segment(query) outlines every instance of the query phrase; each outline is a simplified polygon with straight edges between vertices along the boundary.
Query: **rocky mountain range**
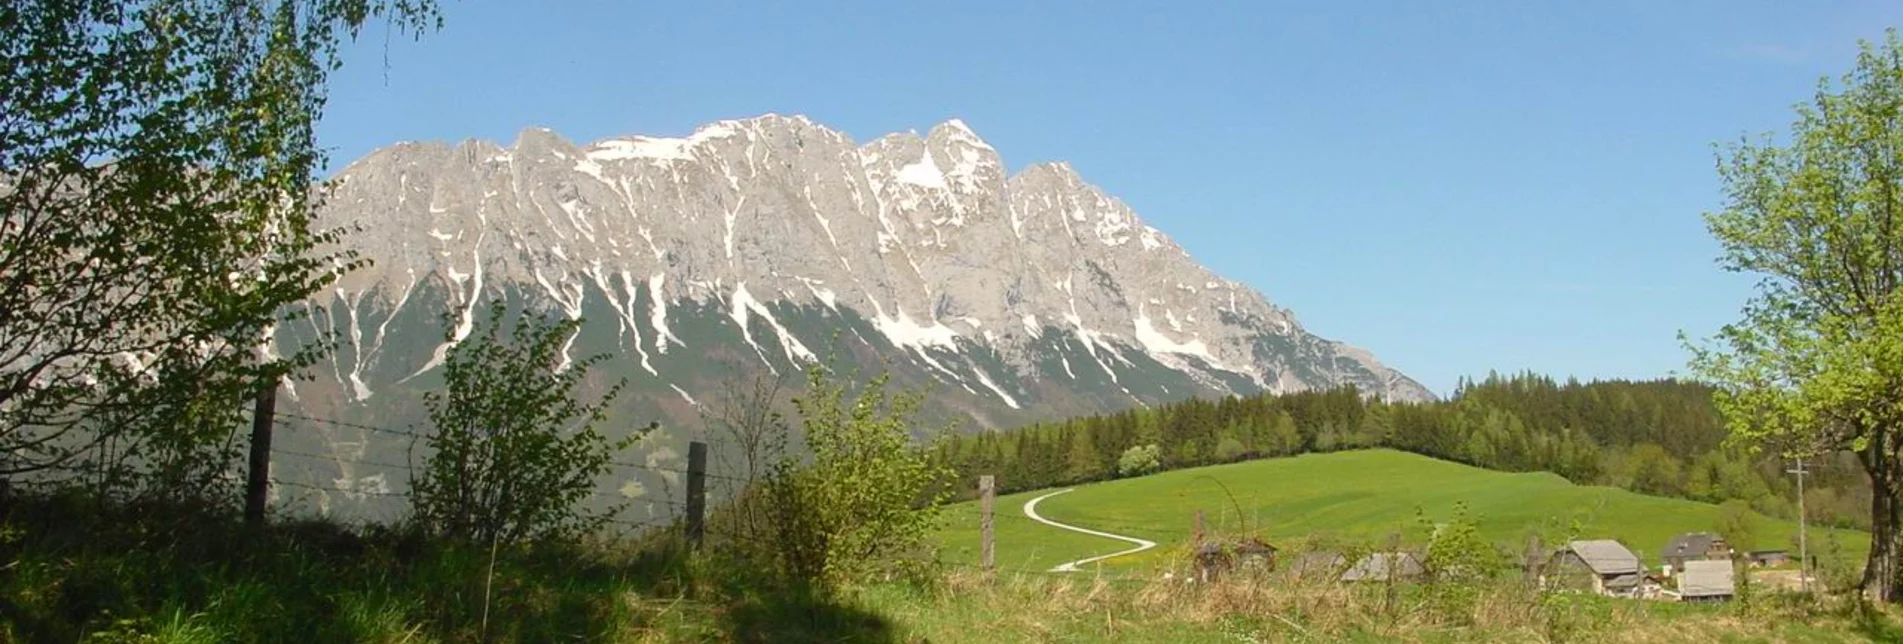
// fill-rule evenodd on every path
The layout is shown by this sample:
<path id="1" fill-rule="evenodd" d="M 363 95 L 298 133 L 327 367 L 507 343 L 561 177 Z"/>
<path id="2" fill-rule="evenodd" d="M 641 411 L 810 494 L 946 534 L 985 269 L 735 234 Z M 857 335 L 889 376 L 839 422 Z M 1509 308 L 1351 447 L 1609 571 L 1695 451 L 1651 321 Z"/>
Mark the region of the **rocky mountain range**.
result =
<path id="1" fill-rule="evenodd" d="M 1063 163 L 1036 164 L 1009 175 L 997 151 L 959 120 L 861 143 L 803 117 L 767 116 L 709 124 L 683 138 L 627 137 L 579 145 L 543 128 L 524 131 L 508 146 L 485 141 L 396 144 L 351 163 L 338 174 L 324 210 L 326 222 L 355 228 L 347 242 L 372 261 L 317 301 L 314 315 L 279 329 L 280 343 L 306 342 L 328 328 L 340 343 L 328 360 L 292 387 L 287 404 L 300 415 L 349 423 L 310 421 L 298 440 L 325 457 L 284 465 L 322 486 L 375 493 L 401 488 L 400 476 L 361 463 L 390 461 L 392 431 L 422 422 L 420 392 L 441 382 L 435 373 L 448 347 L 468 334 L 491 299 L 587 321 L 569 347 L 571 357 L 609 353 L 598 380 L 626 377 L 630 385 L 615 420 L 633 428 L 658 419 L 665 429 L 643 443 L 649 464 L 674 460 L 726 383 L 759 375 L 795 377 L 807 363 L 831 356 L 932 391 L 929 414 L 974 428 L 992 428 L 1199 396 L 1283 392 L 1352 383 L 1366 393 L 1398 400 L 1428 399 L 1432 393 L 1363 350 L 1317 336 L 1254 289 L 1211 273 L 1164 234 Z M 622 488 L 635 497 L 659 482 L 631 477 Z M 326 511 L 341 497 L 322 493 L 311 501 Z"/>

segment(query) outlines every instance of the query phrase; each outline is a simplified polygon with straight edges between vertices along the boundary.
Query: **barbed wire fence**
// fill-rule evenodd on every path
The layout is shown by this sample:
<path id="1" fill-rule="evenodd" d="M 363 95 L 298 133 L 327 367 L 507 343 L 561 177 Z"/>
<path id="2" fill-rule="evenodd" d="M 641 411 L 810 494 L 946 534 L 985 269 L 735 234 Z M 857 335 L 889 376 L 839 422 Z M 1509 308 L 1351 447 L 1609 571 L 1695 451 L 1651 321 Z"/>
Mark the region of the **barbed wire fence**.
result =
<path id="1" fill-rule="evenodd" d="M 365 457 L 362 442 L 355 455 L 339 451 L 317 452 L 272 445 L 267 449 L 274 464 L 282 464 L 281 456 L 307 466 L 330 466 L 338 469 L 334 484 L 326 485 L 308 480 L 289 479 L 276 472 L 264 481 L 269 486 L 301 493 L 304 499 L 316 497 L 327 502 L 331 497 L 356 500 L 377 498 L 409 500 L 409 492 L 390 489 L 388 474 L 400 474 L 406 486 L 426 464 L 413 456 L 427 437 L 421 431 L 320 417 L 304 413 L 270 410 L 274 425 L 343 428 L 410 441 L 410 460 L 403 462 Z M 677 529 L 690 539 L 705 531 L 704 492 L 710 480 L 734 486 L 748 482 L 743 478 L 708 472 L 704 446 L 696 447 L 697 440 L 690 443 L 688 467 L 610 459 L 607 463 L 619 471 L 649 472 L 681 480 L 688 492 L 700 491 L 700 499 L 691 494 L 676 500 L 671 480 L 665 477 L 658 493 L 644 489 L 638 494 L 624 494 L 596 489 L 587 494 L 591 499 L 617 506 L 601 518 L 609 524 L 635 530 Z M 629 518 L 624 511 L 635 506 L 647 506 L 646 518 Z M 279 495 L 276 500 L 278 507 L 288 507 L 302 500 L 292 495 Z M 356 467 L 375 468 L 379 471 L 363 473 L 352 471 Z M 308 431 L 289 435 L 311 435 Z"/>
<path id="2" fill-rule="evenodd" d="M 265 409 L 278 437 L 300 439 L 298 447 L 270 443 L 265 451 L 269 456 L 262 482 L 276 516 L 287 516 L 304 502 L 331 508 L 341 501 L 381 503 L 380 509 L 409 510 L 409 482 L 426 463 L 419 450 L 428 437 L 424 430 L 337 419 L 286 410 Z M 731 496 L 758 482 L 755 478 L 710 472 L 705 443 L 690 441 L 688 465 L 683 467 L 662 463 L 609 459 L 618 472 L 640 472 L 663 475 L 661 489 L 630 494 L 601 489 L 589 490 L 587 497 L 613 509 L 599 518 L 618 529 L 617 536 L 638 538 L 651 533 L 674 532 L 697 548 L 708 537 L 723 545 L 761 546 L 773 538 L 769 530 L 749 525 L 714 525 L 708 523 L 706 491 L 709 483 L 724 485 Z M 1059 572 L 1035 563 L 1038 548 L 1029 547 L 1005 557 L 1004 567 L 988 560 L 972 562 L 936 557 L 924 563 L 948 570 L 1109 583 L 1154 583 L 1157 576 L 1101 566 Z M 335 431 L 313 431 L 319 428 L 348 429 L 409 443 L 409 449 L 400 455 L 383 453 L 372 456 L 371 440 L 336 441 Z M 1090 518 L 1092 528 L 1139 534 L 1153 533 L 1156 527 L 1130 525 Z M 980 513 L 957 506 L 944 514 L 947 524 L 979 523 Z M 989 518 L 1056 530 L 1027 516 L 1000 511 Z M 53 468 L 47 473 L 86 477 L 98 475 L 91 466 Z M 243 471 L 234 472 L 248 500 L 256 493 Z M 317 436 L 331 442 L 313 450 L 307 443 Z M 627 509 L 644 506 L 644 516 L 629 516 Z M 401 485 L 390 485 L 394 477 L 401 477 Z M 330 474 L 328 485 L 319 477 Z"/>
<path id="3" fill-rule="evenodd" d="M 590 491 L 589 497 L 606 502 L 648 504 L 667 512 L 644 518 L 630 518 L 616 514 L 605 517 L 606 522 L 629 530 L 677 530 L 692 543 L 705 536 L 737 544 L 756 544 L 768 535 L 744 534 L 707 523 L 705 497 L 700 498 L 698 509 L 692 496 L 685 494 L 677 500 L 670 485 L 658 493 L 633 496 L 599 490 Z M 988 574 L 1003 573 L 1021 576 L 1114 583 L 1153 583 L 1155 576 L 1099 567 L 1062 572 L 1034 565 L 1027 559 L 1002 569 L 992 561 L 968 562 L 939 559 L 928 563 L 949 569 Z M 708 481 L 729 485 L 730 494 L 753 482 L 749 478 L 708 472 L 704 449 L 699 460 L 692 458 L 695 449 L 690 442 L 688 467 L 610 459 L 609 464 L 627 470 L 679 477 L 691 493 L 697 477 L 703 491 Z M 336 453 L 321 453 L 273 446 L 269 453 L 313 463 L 375 467 L 413 477 L 421 462 L 397 462 Z M 286 411 L 273 411 L 276 419 L 289 425 L 326 426 L 351 429 L 420 443 L 426 436 L 419 431 L 321 417 Z M 407 499 L 409 493 L 380 488 L 366 488 L 352 484 L 329 486 L 273 476 L 268 482 L 281 488 L 317 494 L 334 494 L 346 497 Z M 1140 533 L 1152 532 L 1155 526 L 1134 526 L 1091 519 L 1093 528 Z M 1032 525 L 1042 529 L 1054 529 L 1027 516 L 1007 512 L 990 514 L 991 518 Z M 983 518 L 956 511 L 948 513 L 947 521 L 969 521 Z"/>

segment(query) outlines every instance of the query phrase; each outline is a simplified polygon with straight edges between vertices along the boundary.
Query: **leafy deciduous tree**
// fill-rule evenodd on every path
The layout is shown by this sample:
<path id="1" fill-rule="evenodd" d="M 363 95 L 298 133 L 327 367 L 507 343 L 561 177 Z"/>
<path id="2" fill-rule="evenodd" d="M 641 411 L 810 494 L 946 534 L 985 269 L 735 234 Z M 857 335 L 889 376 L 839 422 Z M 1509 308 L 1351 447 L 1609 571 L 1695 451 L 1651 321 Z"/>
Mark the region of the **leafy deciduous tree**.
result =
<path id="1" fill-rule="evenodd" d="M 301 301 L 359 263 L 353 254 L 335 249 L 339 231 L 320 228 L 312 215 L 320 197 L 313 178 L 323 162 L 313 131 L 324 102 L 324 79 L 339 63 L 336 46 L 374 16 L 387 16 L 402 30 L 437 22 L 433 0 L 242 0 L 149 2 L 21 0 L 0 5 L 0 169 L 0 455 L 0 476 L 65 467 L 76 461 L 98 461 L 103 443 L 176 475 L 179 460 L 201 459 L 199 485 L 215 484 L 231 456 L 222 449 L 253 392 L 313 362 L 321 345 L 280 356 L 260 347 L 288 306 Z"/>
<path id="2" fill-rule="evenodd" d="M 1120 457 L 1118 463 L 1118 475 L 1125 477 L 1140 476 L 1161 469 L 1160 451 L 1156 445 L 1151 444 L 1130 447 Z"/>
<path id="3" fill-rule="evenodd" d="M 1812 454 L 1838 449 L 1856 452 L 1874 490 L 1871 508 L 1872 542 L 1862 585 L 1884 602 L 1903 599 L 1903 405 L 1903 123 L 1903 45 L 1893 30 L 1881 44 L 1863 43 L 1854 69 L 1835 84 L 1823 80 L 1811 104 L 1799 106 L 1787 144 L 1745 141 L 1726 149 L 1718 168 L 1727 199 L 1722 210 L 1706 215 L 1707 226 L 1722 248 L 1721 263 L 1726 269 L 1760 276 L 1756 294 L 1744 307 L 1742 320 L 1723 328 L 1712 346 L 1694 347 L 1693 368 L 1721 386 L 1717 402 L 1738 442 L 1779 453 Z"/>

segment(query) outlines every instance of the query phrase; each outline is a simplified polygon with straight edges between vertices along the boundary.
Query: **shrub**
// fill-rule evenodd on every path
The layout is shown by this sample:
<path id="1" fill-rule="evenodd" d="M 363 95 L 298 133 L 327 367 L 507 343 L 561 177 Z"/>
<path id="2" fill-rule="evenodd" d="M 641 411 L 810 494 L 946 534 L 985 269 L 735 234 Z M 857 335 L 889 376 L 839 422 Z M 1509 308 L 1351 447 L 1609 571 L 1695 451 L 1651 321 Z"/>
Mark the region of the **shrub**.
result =
<path id="1" fill-rule="evenodd" d="M 852 397 L 824 366 L 809 369 L 807 391 L 793 400 L 810 458 L 786 455 L 769 468 L 761 486 L 771 527 L 769 548 L 783 576 L 822 591 L 840 582 L 924 563 L 928 538 L 938 522 L 940 506 L 949 496 L 950 470 L 936 463 L 912 442 L 911 423 L 924 398 L 918 392 L 885 393 L 888 375 L 877 376 Z"/>
<path id="2" fill-rule="evenodd" d="M 1140 476 L 1157 471 L 1161 467 L 1159 447 L 1153 444 L 1129 447 L 1120 457 L 1118 463 L 1118 472 L 1120 476 L 1127 477 Z"/>
<path id="3" fill-rule="evenodd" d="M 502 331 L 505 308 L 498 302 L 492 304 L 485 330 L 450 349 L 444 364 L 445 389 L 424 395 L 433 428 L 424 439 L 431 452 L 410 493 L 418 522 L 437 534 L 492 543 L 570 536 L 599 527 L 608 515 L 584 511 L 579 504 L 593 492 L 596 479 L 607 473 L 613 454 L 630 446 L 639 434 L 612 442 L 596 429 L 623 384 L 612 385 L 596 404 L 579 403 L 576 393 L 589 368 L 607 356 L 597 355 L 569 363 L 564 352 L 568 338 L 580 328 L 580 320 L 518 319 L 505 342 Z"/>

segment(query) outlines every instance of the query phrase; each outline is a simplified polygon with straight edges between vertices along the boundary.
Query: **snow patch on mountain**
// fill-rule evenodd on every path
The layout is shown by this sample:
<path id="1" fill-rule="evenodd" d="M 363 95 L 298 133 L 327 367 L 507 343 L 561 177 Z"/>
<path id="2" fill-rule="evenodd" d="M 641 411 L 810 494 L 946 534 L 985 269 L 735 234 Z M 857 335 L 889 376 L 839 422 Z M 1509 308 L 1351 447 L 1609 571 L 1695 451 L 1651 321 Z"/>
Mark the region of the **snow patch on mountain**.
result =
<path id="1" fill-rule="evenodd" d="M 896 316 L 888 317 L 883 310 L 878 311 L 873 320 L 874 326 L 896 346 L 907 348 L 941 347 L 948 348 L 956 348 L 955 340 L 960 336 L 955 331 L 934 321 L 924 325 L 915 321 L 901 309 Z"/>
<path id="2" fill-rule="evenodd" d="M 1017 400 L 1002 389 L 989 378 L 983 369 L 977 368 L 974 364 L 974 372 L 981 385 L 982 385 L 994 393 L 1005 402 L 1006 405 L 1013 409 L 1022 409 Z"/>
<path id="3" fill-rule="evenodd" d="M 928 150 L 919 160 L 902 167 L 895 175 L 895 179 L 901 182 L 925 188 L 940 190 L 948 188 L 945 175 L 936 164 Z"/>
<path id="4" fill-rule="evenodd" d="M 1199 339 L 1191 339 L 1186 342 L 1179 342 L 1171 339 L 1156 329 L 1144 309 L 1140 308 L 1138 315 L 1133 322 L 1135 339 L 1148 351 L 1155 354 L 1174 353 L 1192 355 L 1203 358 L 1213 364 L 1218 362 L 1210 353 L 1206 344 Z"/>
<path id="5" fill-rule="evenodd" d="M 351 343 L 320 371 L 346 403 L 391 396 L 377 374 L 418 374 L 433 368 L 471 332 L 478 305 L 505 293 L 574 318 L 586 307 L 606 334 L 584 333 L 568 347 L 577 356 L 608 352 L 644 385 L 671 399 L 662 382 L 706 398 L 696 360 L 671 359 L 689 325 L 736 323 L 741 334 L 691 334 L 709 356 L 737 354 L 759 371 L 814 359 L 807 341 L 834 336 L 896 347 L 904 367 L 977 395 L 999 411 L 1050 413 L 1084 413 L 1127 390 L 1152 403 L 1179 396 L 1254 393 L 1246 382 L 1211 370 L 1232 371 L 1277 392 L 1329 385 L 1337 378 L 1315 375 L 1331 350 L 1259 293 L 1209 272 L 1113 196 L 1087 182 L 1066 162 L 1037 163 L 1010 174 L 996 151 L 960 119 L 862 144 L 801 117 L 768 116 L 709 124 L 684 137 L 625 136 L 578 146 L 544 130 L 524 131 L 512 145 L 419 143 L 381 150 L 350 166 L 336 179 L 325 217 L 366 231 L 352 238 L 373 265 L 342 280 L 326 327 Z M 419 289 L 440 299 L 407 307 L 406 321 L 449 315 L 448 338 L 381 318 L 402 339 L 369 329 L 385 311 L 360 293 L 381 288 L 387 302 Z M 1339 377 L 1407 400 L 1430 394 L 1366 354 L 1344 355 Z M 415 351 L 383 351 L 382 346 L 414 341 Z M 831 315 L 790 317 L 799 306 Z M 382 355 L 403 356 L 396 365 L 380 364 Z M 620 345 L 585 346 L 600 336 Z M 1087 373 L 1094 361 L 1106 376 Z"/>
<path id="6" fill-rule="evenodd" d="M 648 281 L 651 314 L 650 319 L 651 324 L 656 330 L 656 353 L 666 354 L 670 343 L 685 345 L 672 332 L 668 325 L 667 296 L 664 289 L 667 274 L 657 272 L 650 277 Z"/>
<path id="7" fill-rule="evenodd" d="M 773 317 L 770 311 L 750 294 L 744 282 L 737 284 L 730 300 L 730 315 L 741 331 L 744 339 L 758 351 L 762 350 L 753 337 L 748 322 L 751 315 L 757 315 L 774 331 L 788 360 L 796 364 L 817 361 L 817 357 Z"/>

